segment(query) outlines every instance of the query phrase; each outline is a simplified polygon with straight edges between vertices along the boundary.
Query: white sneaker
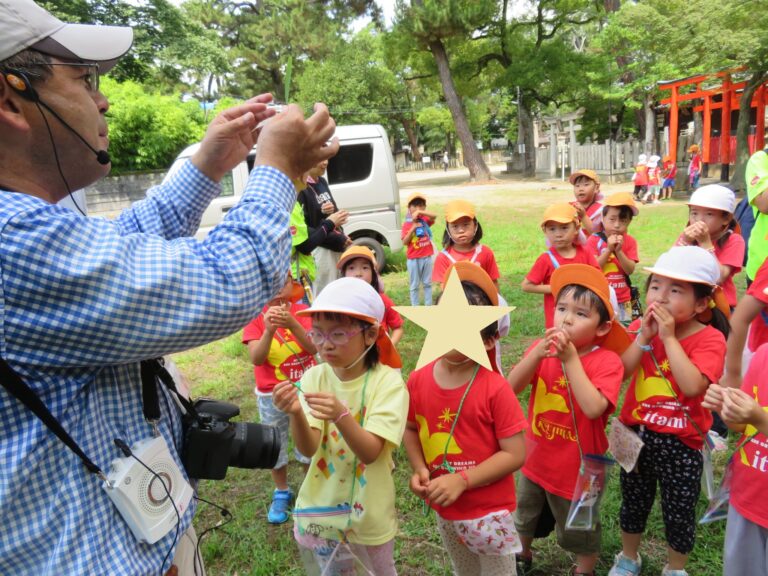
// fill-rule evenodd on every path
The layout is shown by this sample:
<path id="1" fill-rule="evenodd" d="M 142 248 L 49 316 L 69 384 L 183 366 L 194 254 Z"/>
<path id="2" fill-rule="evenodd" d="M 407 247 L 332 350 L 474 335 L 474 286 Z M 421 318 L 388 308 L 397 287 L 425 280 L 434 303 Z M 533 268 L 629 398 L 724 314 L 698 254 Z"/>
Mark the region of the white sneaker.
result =
<path id="1" fill-rule="evenodd" d="M 662 571 L 661 576 L 688 576 L 688 573 L 684 569 L 680 570 L 673 570 L 668 567 L 668 565 L 665 565 Z"/>
<path id="2" fill-rule="evenodd" d="M 619 552 L 615 557 L 614 563 L 607 576 L 639 576 L 642 566 L 642 560 L 639 554 L 636 561 L 623 554 L 623 552 Z"/>

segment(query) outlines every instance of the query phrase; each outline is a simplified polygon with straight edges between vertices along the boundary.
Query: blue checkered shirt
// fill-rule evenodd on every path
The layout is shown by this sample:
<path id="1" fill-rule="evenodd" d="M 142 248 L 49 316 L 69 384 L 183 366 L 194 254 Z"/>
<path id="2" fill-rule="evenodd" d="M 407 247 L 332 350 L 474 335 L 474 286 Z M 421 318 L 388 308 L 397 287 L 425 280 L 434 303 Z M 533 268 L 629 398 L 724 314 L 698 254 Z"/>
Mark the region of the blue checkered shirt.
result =
<path id="1" fill-rule="evenodd" d="M 170 181 L 150 190 L 148 197 L 112 220 L 87 218 L 23 193 L 0 192 L 0 353 L 39 396 L 82 449 L 105 472 L 113 459 L 121 456 L 112 441 L 116 436 L 131 444 L 151 434 L 142 412 L 139 361 L 183 350 L 224 337 L 245 325 L 284 282 L 291 244 L 288 216 L 295 200 L 295 189 L 287 177 L 269 166 L 254 169 L 242 199 L 202 243 L 190 237 L 196 230 L 204 210 L 220 190 L 188 161 Z M 0 575 L 157 575 L 174 536 L 174 530 L 154 545 L 138 544 L 102 488 L 102 483 L 21 403 L 0 386 Z M 181 437 L 180 416 L 163 387 L 161 431 L 177 461 Z M 195 510 L 193 504 L 182 517 L 181 533 L 188 527 Z"/>

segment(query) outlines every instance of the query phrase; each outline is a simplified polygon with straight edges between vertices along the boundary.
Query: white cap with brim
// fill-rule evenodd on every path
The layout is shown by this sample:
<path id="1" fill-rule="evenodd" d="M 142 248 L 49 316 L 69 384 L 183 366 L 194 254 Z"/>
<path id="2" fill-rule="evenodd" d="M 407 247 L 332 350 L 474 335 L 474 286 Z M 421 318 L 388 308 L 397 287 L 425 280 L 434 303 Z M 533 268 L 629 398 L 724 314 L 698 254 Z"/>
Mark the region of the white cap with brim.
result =
<path id="1" fill-rule="evenodd" d="M 370 284 L 358 278 L 350 277 L 342 277 L 328 284 L 317 296 L 309 309 L 303 310 L 297 314 L 302 315 L 307 315 L 324 312 L 341 314 L 350 316 L 374 323 L 381 323 L 384 317 L 385 309 L 381 296 L 372 288 Z"/>
<path id="2" fill-rule="evenodd" d="M 714 254 L 698 246 L 676 246 L 659 256 L 653 267 L 647 267 L 643 269 L 653 274 L 687 282 L 705 284 L 716 287 L 720 276 L 720 267 Z"/>
<path id="3" fill-rule="evenodd" d="M 709 184 L 698 188 L 692 194 L 687 204 L 701 207 L 714 209 L 733 214 L 736 204 L 735 194 L 732 190 L 724 186 L 717 184 Z"/>
<path id="4" fill-rule="evenodd" d="M 101 73 L 106 73 L 114 66 L 118 59 L 130 49 L 133 39 L 133 31 L 130 27 L 75 24 L 64 23 L 30 0 L 0 0 L 0 62 L 28 48 L 59 58 L 97 63 Z"/>

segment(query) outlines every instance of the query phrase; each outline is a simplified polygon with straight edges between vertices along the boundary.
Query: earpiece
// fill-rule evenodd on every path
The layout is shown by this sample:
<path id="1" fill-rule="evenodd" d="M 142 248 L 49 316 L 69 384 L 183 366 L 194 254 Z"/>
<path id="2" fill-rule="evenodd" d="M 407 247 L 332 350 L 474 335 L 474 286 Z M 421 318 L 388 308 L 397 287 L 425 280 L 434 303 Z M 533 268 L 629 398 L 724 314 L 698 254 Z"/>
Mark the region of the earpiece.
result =
<path id="1" fill-rule="evenodd" d="M 6 68 L 3 72 L 4 77 L 9 86 L 23 97 L 36 103 L 39 99 L 38 95 L 26 74 L 16 69 Z"/>
<path id="2" fill-rule="evenodd" d="M 77 137 L 95 156 L 98 163 L 104 165 L 110 164 L 111 160 L 109 153 L 105 150 L 97 150 L 91 145 L 53 109 L 40 99 L 30 80 L 25 73 L 16 69 L 6 68 L 1 72 L 9 86 L 24 98 L 33 102 L 39 107 L 42 106 L 52 114 L 60 123 Z"/>

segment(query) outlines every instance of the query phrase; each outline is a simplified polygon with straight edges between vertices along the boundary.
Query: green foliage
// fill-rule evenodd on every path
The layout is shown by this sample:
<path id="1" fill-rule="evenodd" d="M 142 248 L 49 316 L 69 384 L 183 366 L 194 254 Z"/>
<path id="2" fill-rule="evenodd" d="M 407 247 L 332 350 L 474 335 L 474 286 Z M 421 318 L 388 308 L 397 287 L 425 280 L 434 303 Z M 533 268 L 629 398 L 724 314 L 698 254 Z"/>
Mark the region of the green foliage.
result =
<path id="1" fill-rule="evenodd" d="M 194 100 L 182 103 L 178 97 L 162 95 L 148 91 L 143 85 L 130 81 L 120 83 L 105 77 L 101 87 L 111 104 L 108 116 L 111 155 L 113 160 L 112 171 L 117 174 L 124 172 L 166 168 L 184 147 L 201 139 L 205 131 L 204 116 L 198 102 Z"/>

